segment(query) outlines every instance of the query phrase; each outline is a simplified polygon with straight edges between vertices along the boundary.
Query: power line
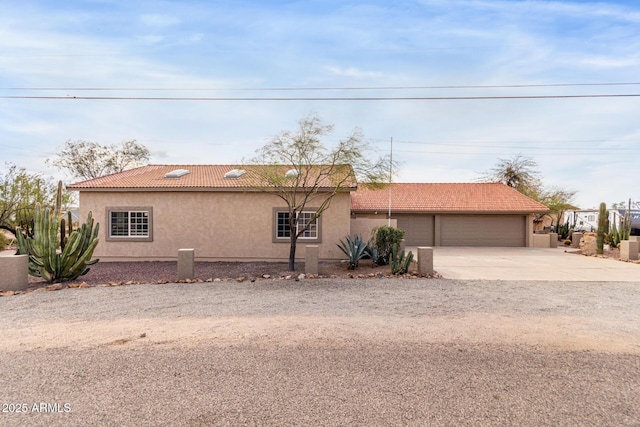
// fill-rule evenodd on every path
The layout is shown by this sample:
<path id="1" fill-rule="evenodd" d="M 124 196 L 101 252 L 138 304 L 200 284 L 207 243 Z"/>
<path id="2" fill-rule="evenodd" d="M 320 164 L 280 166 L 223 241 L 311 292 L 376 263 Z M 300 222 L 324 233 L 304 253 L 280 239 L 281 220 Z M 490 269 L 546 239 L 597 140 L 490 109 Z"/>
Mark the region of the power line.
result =
<path id="1" fill-rule="evenodd" d="M 394 150 L 397 152 L 419 154 L 440 154 L 449 156 L 454 155 L 470 156 L 471 155 L 475 156 L 482 155 L 487 156 L 506 155 L 510 152 L 487 152 L 485 151 L 481 152 L 477 151 L 473 152 L 449 151 L 430 151 L 408 150 Z M 547 152 L 543 153 L 520 153 L 527 156 L 567 156 L 571 157 L 576 156 L 592 156 L 596 155 L 603 156 L 611 156 L 619 154 L 615 152 L 601 153 L 571 152 Z"/>
<path id="2" fill-rule="evenodd" d="M 530 145 L 502 145 L 504 144 L 508 144 L 508 142 L 488 141 L 476 143 L 472 142 L 426 142 L 404 141 L 396 141 L 397 143 L 402 144 L 424 145 L 429 146 L 433 145 L 438 146 L 460 147 L 477 148 L 489 148 L 504 149 L 502 148 L 548 150 L 548 147 L 541 147 Z M 640 148 L 602 147 L 576 147 L 583 151 L 640 151 Z M 591 140 L 587 141 L 534 141 L 522 141 L 523 143 L 532 144 L 556 143 L 579 142 L 602 142 L 613 141 L 611 140 L 598 140 L 596 141 Z M 623 142 L 638 143 L 634 140 L 618 140 Z M 517 141 L 510 143 L 518 143 Z"/>
<path id="3" fill-rule="evenodd" d="M 430 142 L 428 141 L 419 141 L 397 140 L 397 142 L 411 144 L 435 144 L 439 145 L 454 144 L 458 143 L 463 144 L 507 144 L 534 143 L 538 144 L 542 143 L 546 144 L 567 143 L 579 143 L 602 142 L 636 142 L 636 140 L 615 138 L 601 138 L 601 139 L 555 140 L 508 140 L 450 140 L 448 141 L 444 140 Z M 383 139 L 374 139 L 374 141 L 383 142 L 387 141 Z"/>
<path id="4" fill-rule="evenodd" d="M 330 91 L 339 90 L 348 91 L 371 90 L 410 90 L 433 89 L 450 89 L 523 88 L 562 87 L 592 87 L 615 86 L 629 86 L 640 85 L 640 82 L 609 82 L 605 83 L 562 83 L 540 84 L 520 84 L 498 85 L 444 85 L 422 86 L 375 86 L 353 87 L 290 87 L 244 88 L 157 88 L 91 87 L 18 87 L 0 88 L 0 90 L 4 90 L 17 91 L 21 90 L 30 91 Z"/>
<path id="5" fill-rule="evenodd" d="M 253 102 L 264 101 L 283 101 L 287 102 L 298 101 L 428 101 L 451 100 L 495 100 L 508 99 L 512 100 L 521 99 L 562 99 L 607 98 L 631 98 L 640 97 L 640 94 L 585 94 L 583 95 L 523 95 L 501 96 L 476 96 L 422 97 L 118 97 L 96 96 L 27 96 L 21 95 L 11 96 L 5 95 L 0 97 L 0 99 L 22 99 L 45 100 L 107 100 L 130 101 L 211 101 L 215 102 L 238 101 L 249 101 Z"/>

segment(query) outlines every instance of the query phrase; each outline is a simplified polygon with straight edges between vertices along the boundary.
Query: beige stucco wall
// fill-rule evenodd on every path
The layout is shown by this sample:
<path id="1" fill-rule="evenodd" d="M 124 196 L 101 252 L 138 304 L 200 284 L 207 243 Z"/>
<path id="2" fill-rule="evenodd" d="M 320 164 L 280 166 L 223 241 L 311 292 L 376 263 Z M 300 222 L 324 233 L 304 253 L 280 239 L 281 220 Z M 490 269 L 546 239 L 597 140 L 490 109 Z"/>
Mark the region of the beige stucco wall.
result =
<path id="1" fill-rule="evenodd" d="M 358 215 L 358 217 L 351 217 L 351 228 L 350 235 L 361 235 L 365 241 L 371 238 L 373 229 L 381 226 L 385 226 L 389 225 L 389 220 L 384 215 L 372 216 Z M 397 219 L 391 219 L 391 227 L 397 228 Z"/>
<path id="2" fill-rule="evenodd" d="M 90 210 L 100 225 L 100 241 L 93 255 L 103 261 L 148 260 L 175 260 L 180 248 L 194 248 L 196 260 L 247 260 L 283 261 L 289 259 L 289 240 L 273 243 L 274 208 L 287 206 L 273 194 L 249 192 L 158 191 L 154 192 L 101 192 L 81 191 L 80 196 L 80 218 L 85 218 Z M 153 242 L 107 241 L 106 234 L 108 226 L 107 207 L 147 207 L 153 207 Z M 341 259 L 343 255 L 335 244 L 350 232 L 350 197 L 347 192 L 334 197 L 329 208 L 321 216 L 321 243 L 308 243 L 319 246 L 321 259 Z M 296 258 L 304 259 L 306 242 L 298 240 Z M 315 206 L 312 201 L 308 206 Z"/>
<path id="3" fill-rule="evenodd" d="M 532 247 L 537 248 L 549 248 L 551 247 L 550 242 L 550 234 L 533 234 L 532 237 Z"/>

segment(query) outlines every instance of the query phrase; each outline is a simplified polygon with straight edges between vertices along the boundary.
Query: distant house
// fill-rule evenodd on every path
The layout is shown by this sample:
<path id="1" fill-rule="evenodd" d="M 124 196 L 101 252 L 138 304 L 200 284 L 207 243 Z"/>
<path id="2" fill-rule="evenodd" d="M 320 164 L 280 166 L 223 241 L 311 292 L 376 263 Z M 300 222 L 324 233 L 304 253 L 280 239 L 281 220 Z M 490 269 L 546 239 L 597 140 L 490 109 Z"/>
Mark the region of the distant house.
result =
<path id="1" fill-rule="evenodd" d="M 175 260 L 179 248 L 194 248 L 197 260 L 244 260 L 285 261 L 289 254 L 289 233 L 285 203 L 266 188 L 262 188 L 248 172 L 237 165 L 149 165 L 70 185 L 67 189 L 79 191 L 80 218 L 85 218 L 90 210 L 100 225 L 100 243 L 93 254 L 104 261 L 141 260 Z M 502 184 L 429 184 L 394 184 L 378 190 L 360 186 L 353 181 L 334 197 L 329 207 L 298 242 L 297 257 L 304 258 L 306 244 L 319 245 L 321 260 L 342 259 L 343 255 L 336 244 L 346 236 L 357 232 L 368 238 L 373 227 L 390 223 L 406 231 L 406 245 L 447 246 L 532 246 L 533 215 L 549 212 L 546 207 Z M 329 184 L 318 193 L 331 190 Z M 316 208 L 313 201 L 307 205 Z"/>
<path id="2" fill-rule="evenodd" d="M 488 246 L 523 247 L 532 246 L 533 222 L 533 214 L 544 214 L 550 212 L 547 207 L 503 184 L 497 183 L 396 183 L 383 190 L 360 188 L 352 194 L 351 203 L 352 220 L 370 220 L 374 218 L 388 218 L 389 211 L 398 228 L 405 230 L 405 245 L 416 246 Z"/>

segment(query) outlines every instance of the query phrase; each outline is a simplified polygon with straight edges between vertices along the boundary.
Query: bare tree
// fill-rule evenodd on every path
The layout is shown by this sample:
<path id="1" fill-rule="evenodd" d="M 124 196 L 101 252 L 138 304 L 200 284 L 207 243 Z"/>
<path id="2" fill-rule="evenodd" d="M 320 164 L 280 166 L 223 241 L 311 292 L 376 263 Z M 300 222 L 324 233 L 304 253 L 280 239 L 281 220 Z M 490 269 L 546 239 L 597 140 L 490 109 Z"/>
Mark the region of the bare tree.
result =
<path id="1" fill-rule="evenodd" d="M 258 190 L 274 194 L 286 203 L 288 211 L 288 229 L 290 241 L 289 262 L 289 269 L 294 272 L 297 240 L 316 224 L 317 220 L 328 207 L 335 196 L 355 188 L 358 179 L 371 185 L 383 185 L 388 181 L 389 159 L 384 157 L 371 161 L 366 156 L 367 146 L 362 140 L 362 132 L 357 129 L 333 148 L 326 147 L 320 139 L 333 131 L 333 125 L 325 125 L 317 116 L 313 115 L 299 120 L 296 132 L 284 131 L 265 146 L 258 150 L 256 156 L 248 162 L 247 171 L 253 175 Z M 312 217 L 303 217 L 302 212 L 313 212 Z"/>
<path id="2" fill-rule="evenodd" d="M 66 171 L 76 179 L 91 179 L 139 166 L 148 162 L 150 158 L 150 152 L 145 146 L 133 140 L 108 146 L 93 142 L 80 140 L 76 141 L 68 140 L 63 147 L 59 149 L 56 158 L 46 160 L 51 164 Z"/>

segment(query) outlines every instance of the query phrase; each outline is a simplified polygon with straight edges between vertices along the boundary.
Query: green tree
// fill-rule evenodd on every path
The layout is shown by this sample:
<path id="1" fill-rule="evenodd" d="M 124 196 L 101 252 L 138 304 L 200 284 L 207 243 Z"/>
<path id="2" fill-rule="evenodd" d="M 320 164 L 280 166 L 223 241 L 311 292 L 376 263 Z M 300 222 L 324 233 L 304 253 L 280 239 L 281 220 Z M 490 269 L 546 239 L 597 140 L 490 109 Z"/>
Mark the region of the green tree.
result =
<path id="1" fill-rule="evenodd" d="M 18 226 L 28 227 L 33 217 L 36 203 L 48 206 L 52 205 L 56 196 L 57 185 L 50 179 L 44 178 L 41 174 L 29 172 L 24 168 L 9 163 L 5 163 L 6 171 L 0 175 L 0 228 L 9 231 L 15 236 Z M 62 200 L 63 204 L 67 205 L 71 198 L 69 194 L 65 193 Z"/>
<path id="2" fill-rule="evenodd" d="M 548 207 L 550 211 L 550 216 L 552 220 L 551 225 L 553 225 L 553 221 L 555 216 L 555 225 L 558 226 L 562 223 L 565 211 L 578 209 L 579 208 L 571 203 L 576 192 L 556 188 L 552 188 L 546 190 L 541 194 L 533 198 Z"/>
<path id="3" fill-rule="evenodd" d="M 578 208 L 571 203 L 576 193 L 577 192 L 555 187 L 551 188 L 546 188 L 540 178 L 540 173 L 537 169 L 538 165 L 532 158 L 520 155 L 517 155 L 510 159 L 498 159 L 497 165 L 483 174 L 481 181 L 500 182 L 510 187 L 548 207 L 550 211 L 549 215 L 552 221 L 552 226 L 555 218 L 556 225 L 560 224 L 566 210 Z"/>
<path id="4" fill-rule="evenodd" d="M 633 201 L 629 200 L 627 201 L 623 201 L 615 203 L 612 203 L 611 208 L 614 209 L 623 209 L 627 210 L 628 208 L 635 209 L 639 209 L 640 207 L 640 201 Z"/>
<path id="5" fill-rule="evenodd" d="M 312 115 L 299 120 L 296 132 L 284 131 L 263 147 L 257 151 L 256 156 L 248 161 L 247 170 L 256 178 L 256 189 L 273 194 L 285 202 L 288 212 L 288 225 L 290 232 L 289 270 L 294 271 L 297 240 L 308 230 L 329 206 L 334 196 L 348 191 L 356 185 L 357 180 L 376 186 L 381 186 L 388 182 L 390 164 L 388 158 L 382 157 L 372 162 L 366 155 L 369 147 L 363 142 L 361 130 L 356 129 L 345 139 L 338 142 L 336 146 L 329 148 L 321 140 L 333 131 L 333 126 L 324 124 L 318 116 Z M 313 218 L 305 218 L 304 222 L 300 221 L 302 211 L 313 211 Z"/>
<path id="6" fill-rule="evenodd" d="M 87 180 L 114 173 L 142 165 L 148 162 L 150 158 L 150 152 L 144 145 L 133 140 L 107 146 L 94 142 L 80 140 L 76 141 L 68 140 L 63 147 L 59 148 L 55 158 L 46 160 L 47 162 L 65 171 L 77 179 Z"/>
<path id="7" fill-rule="evenodd" d="M 536 195 L 542 190 L 542 183 L 539 177 L 540 173 L 536 170 L 537 164 L 532 158 L 519 155 L 517 155 L 510 159 L 498 159 L 498 164 L 484 174 L 480 180 L 494 182 L 500 182 L 519 191 L 520 192 L 531 197 Z"/>

